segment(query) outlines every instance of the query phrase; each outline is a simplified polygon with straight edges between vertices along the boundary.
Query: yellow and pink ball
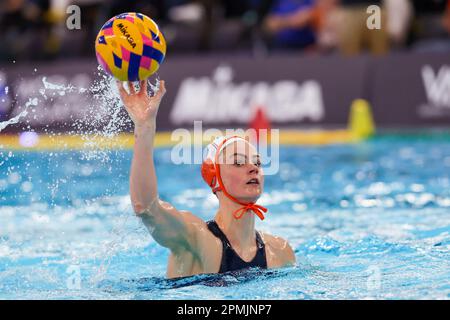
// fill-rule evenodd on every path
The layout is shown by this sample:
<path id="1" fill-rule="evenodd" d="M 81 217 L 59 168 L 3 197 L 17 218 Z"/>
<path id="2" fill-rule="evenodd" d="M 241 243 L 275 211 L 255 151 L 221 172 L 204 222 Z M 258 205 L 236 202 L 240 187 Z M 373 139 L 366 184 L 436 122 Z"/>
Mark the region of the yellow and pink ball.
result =
<path id="1" fill-rule="evenodd" d="M 166 52 L 166 42 L 157 24 L 151 19 L 144 14 L 131 12 L 117 15 L 106 22 L 98 33 L 95 44 L 97 60 L 106 72 L 121 81 L 137 81 L 146 79 L 156 72 L 164 60 Z"/>

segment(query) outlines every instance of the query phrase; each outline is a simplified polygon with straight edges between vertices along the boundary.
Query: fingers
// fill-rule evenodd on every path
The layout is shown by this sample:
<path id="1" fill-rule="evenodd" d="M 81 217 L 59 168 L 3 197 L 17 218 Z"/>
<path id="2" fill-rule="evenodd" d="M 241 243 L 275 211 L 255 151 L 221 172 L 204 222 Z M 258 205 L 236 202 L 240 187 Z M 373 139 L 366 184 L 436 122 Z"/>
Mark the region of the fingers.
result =
<path id="1" fill-rule="evenodd" d="M 161 80 L 159 84 L 159 88 L 158 92 L 154 95 L 159 99 L 161 99 L 164 95 L 166 93 L 165 82 L 164 80 Z"/>
<path id="2" fill-rule="evenodd" d="M 125 89 L 122 81 L 117 80 L 116 83 L 120 94 L 122 98 L 122 99 L 130 95 L 133 95 L 137 93 L 136 92 L 133 82 L 128 81 L 126 82 L 128 86 L 129 90 L 129 94 Z M 158 90 L 154 96 L 160 99 L 163 97 L 166 92 L 165 84 L 165 80 L 161 80 L 159 84 L 159 88 Z M 148 83 L 147 85 L 147 80 L 142 80 L 138 82 L 140 87 L 138 94 L 139 95 L 146 95 L 147 93 Z"/>
<path id="3" fill-rule="evenodd" d="M 130 92 L 128 93 L 125 88 L 123 82 L 119 80 L 116 80 L 116 83 L 120 94 L 122 99 L 126 99 L 126 97 L 132 94 L 135 94 L 135 91 L 134 86 L 132 82 L 126 82 Z"/>
<path id="4" fill-rule="evenodd" d="M 165 94 L 166 90 L 165 86 L 165 82 L 166 81 L 162 80 L 160 82 L 160 89 L 158 90 L 162 91 L 163 94 Z"/>
<path id="5" fill-rule="evenodd" d="M 116 80 L 116 84 L 118 88 L 119 93 L 122 98 L 126 96 L 127 94 L 124 87 L 123 88 L 123 84 L 122 81 L 118 80 Z"/>
<path id="6" fill-rule="evenodd" d="M 132 106 L 132 104 L 130 104 L 126 103 L 128 96 L 128 94 L 125 89 L 123 85 L 123 82 L 119 80 L 116 80 L 116 82 L 118 89 L 120 95 L 124 106 L 127 112 L 130 114 L 131 111 L 130 106 Z"/>
<path id="7" fill-rule="evenodd" d="M 139 95 L 143 95 L 147 94 L 147 80 L 141 80 L 140 83 L 140 88 Z"/>
<path id="8" fill-rule="evenodd" d="M 135 88 L 133 82 L 131 81 L 126 82 L 128 83 L 128 86 L 130 94 L 135 94 L 136 92 L 135 93 Z"/>

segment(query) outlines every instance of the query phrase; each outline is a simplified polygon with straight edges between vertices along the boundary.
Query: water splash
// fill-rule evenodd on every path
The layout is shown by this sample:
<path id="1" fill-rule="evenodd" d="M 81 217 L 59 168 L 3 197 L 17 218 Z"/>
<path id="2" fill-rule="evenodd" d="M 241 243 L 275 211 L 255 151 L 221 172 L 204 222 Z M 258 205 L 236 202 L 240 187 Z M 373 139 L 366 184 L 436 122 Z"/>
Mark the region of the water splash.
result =
<path id="1" fill-rule="evenodd" d="M 88 173 L 90 186 L 99 189 L 95 193 L 107 198 L 116 194 L 122 184 L 117 183 L 123 176 L 114 173 L 115 168 L 129 156 L 118 149 L 110 149 L 102 147 L 126 128 L 131 126 L 131 121 L 122 105 L 115 80 L 99 71 L 97 78 L 89 85 L 80 85 L 69 82 L 65 83 L 59 82 L 57 77 L 44 77 L 37 79 L 39 83 L 28 98 L 24 95 L 19 107 L 13 109 L 19 114 L 7 121 L 0 123 L 0 131 L 12 124 L 25 124 L 27 131 L 33 130 L 33 125 L 38 123 L 35 117 L 45 117 L 47 110 L 54 114 L 58 109 L 49 110 L 59 105 L 54 103 L 56 98 L 62 103 L 73 101 L 77 96 L 87 101 L 81 117 L 75 116 L 63 130 L 69 135 L 78 135 L 84 143 L 83 148 L 80 152 L 73 152 L 67 148 L 54 152 L 47 152 L 41 157 L 26 158 L 25 162 L 15 165 L 12 153 L 2 159 L 0 166 L 7 167 L 5 179 L 0 175 L 0 191 L 21 183 L 26 190 L 28 185 L 33 185 L 33 191 L 28 200 L 35 203 L 46 203 L 48 211 L 55 215 L 51 219 L 69 219 L 75 206 L 88 206 L 86 200 L 81 201 L 74 194 L 78 188 L 77 184 L 81 181 L 83 173 L 78 163 L 85 165 L 91 163 L 93 169 Z M 109 240 L 101 246 L 95 254 L 97 262 L 88 282 L 95 285 L 104 279 L 114 259 L 135 230 L 127 230 L 125 225 L 132 215 L 128 201 L 126 207 L 121 209 L 117 225 L 107 229 L 108 235 L 104 235 Z M 51 240 L 52 236 L 41 231 L 52 226 L 55 234 L 60 233 L 63 240 L 68 241 L 69 227 L 53 226 L 52 221 L 43 217 L 43 210 L 30 216 L 24 217 L 23 223 L 36 225 L 36 234 L 42 234 L 38 240 L 43 243 Z M 75 254 L 77 247 L 73 242 L 67 248 L 67 256 L 57 263 L 82 263 L 82 259 Z M 46 166 L 44 183 L 39 178 L 31 182 L 26 180 L 28 170 L 35 168 L 39 170 Z M 91 202 L 93 214 L 101 215 L 102 197 L 94 198 L 86 195 Z M 95 186 L 97 175 L 104 175 L 104 168 L 109 168 L 106 173 L 111 175 L 107 186 Z M 9 196 L 13 203 L 11 208 L 16 208 L 29 194 L 15 193 Z M 46 135 L 57 140 L 60 135 L 60 128 L 51 129 L 51 126 L 43 129 Z M 155 84 L 149 83 L 149 91 L 156 92 L 159 88 L 159 78 Z M 26 246 L 26 236 L 15 242 L 20 247 Z M 0 248 L 0 253 L 17 249 L 5 245 Z M 14 175 L 20 173 L 22 180 L 14 184 Z M 85 224 L 78 226 L 82 231 L 93 227 Z M 42 257 L 42 253 L 35 253 L 38 258 Z M 27 103 L 22 103 L 28 99 Z"/>
<path id="2" fill-rule="evenodd" d="M 0 122 L 0 132 L 8 126 L 12 124 L 16 124 L 19 123 L 20 118 L 26 117 L 28 114 L 28 108 L 31 106 L 37 106 L 38 104 L 38 99 L 36 98 L 29 98 L 28 102 L 25 105 L 25 109 L 22 111 L 16 116 L 6 121 Z"/>
<path id="3" fill-rule="evenodd" d="M 70 84 L 66 86 L 60 84 L 56 84 L 52 83 L 47 80 L 47 77 L 43 77 L 42 80 L 44 87 L 42 92 L 45 92 L 46 88 L 48 90 L 59 90 L 59 94 L 61 95 L 65 95 L 67 91 L 68 92 L 77 92 L 81 94 L 85 93 L 89 90 L 85 88 L 78 88 L 74 85 Z"/>
<path id="4" fill-rule="evenodd" d="M 105 278 L 106 274 L 111 263 L 112 259 L 116 252 L 119 245 L 125 241 L 127 237 L 130 233 L 130 231 L 126 232 L 123 227 L 127 222 L 129 218 L 128 214 L 120 216 L 122 217 L 117 225 L 110 233 L 113 239 L 104 246 L 103 251 L 98 255 L 103 258 L 101 258 L 101 262 L 96 271 L 90 280 L 91 285 L 96 286 Z"/>

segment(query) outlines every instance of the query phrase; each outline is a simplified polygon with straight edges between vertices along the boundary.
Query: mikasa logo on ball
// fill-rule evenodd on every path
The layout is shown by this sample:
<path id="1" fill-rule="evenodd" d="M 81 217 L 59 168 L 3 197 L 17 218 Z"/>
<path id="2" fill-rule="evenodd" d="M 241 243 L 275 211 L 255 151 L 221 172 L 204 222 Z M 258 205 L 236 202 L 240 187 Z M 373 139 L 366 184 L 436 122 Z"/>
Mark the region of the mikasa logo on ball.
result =
<path id="1" fill-rule="evenodd" d="M 128 32 L 127 29 L 128 28 L 121 23 L 120 23 L 117 25 L 119 29 L 126 38 L 130 45 L 134 48 L 136 47 L 136 44 L 134 40 Z"/>
<path id="2" fill-rule="evenodd" d="M 136 81 L 145 80 L 156 72 L 163 61 L 166 53 L 166 42 L 156 23 L 148 17 L 140 13 L 130 12 L 117 15 L 110 19 L 103 25 L 98 34 L 95 43 L 95 47 L 97 60 L 105 72 L 111 75 L 121 81 Z"/>

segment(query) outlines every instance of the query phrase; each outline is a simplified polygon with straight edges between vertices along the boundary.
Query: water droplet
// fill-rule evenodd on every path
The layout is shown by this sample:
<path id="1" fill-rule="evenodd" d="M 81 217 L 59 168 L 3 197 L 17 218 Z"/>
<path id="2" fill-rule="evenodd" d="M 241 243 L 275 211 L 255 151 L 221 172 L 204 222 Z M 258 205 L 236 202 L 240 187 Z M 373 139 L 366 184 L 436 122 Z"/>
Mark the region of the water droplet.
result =
<path id="1" fill-rule="evenodd" d="M 24 192 L 29 192 L 33 189 L 33 185 L 30 181 L 26 181 L 24 182 L 23 182 L 21 186 L 21 190 Z"/>
<path id="2" fill-rule="evenodd" d="M 20 182 L 21 178 L 20 174 L 16 172 L 13 172 L 9 174 L 8 178 L 8 182 L 12 184 L 18 184 L 16 183 Z"/>

